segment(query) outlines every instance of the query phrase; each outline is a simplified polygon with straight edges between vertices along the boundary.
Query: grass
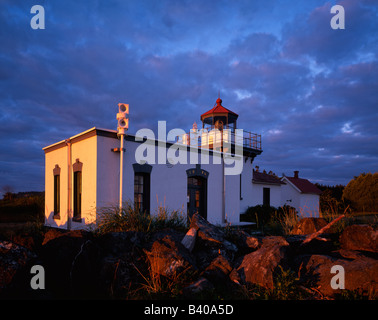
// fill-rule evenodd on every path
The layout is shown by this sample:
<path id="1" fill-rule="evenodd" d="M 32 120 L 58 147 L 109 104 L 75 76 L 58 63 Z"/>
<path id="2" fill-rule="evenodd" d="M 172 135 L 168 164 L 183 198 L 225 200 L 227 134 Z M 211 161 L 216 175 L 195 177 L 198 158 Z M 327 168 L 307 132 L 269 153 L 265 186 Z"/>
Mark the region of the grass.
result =
<path id="1" fill-rule="evenodd" d="M 289 235 L 299 220 L 299 218 L 295 208 L 289 206 L 285 206 L 278 208 L 264 206 L 258 205 L 259 206 L 249 207 L 245 213 L 240 216 L 241 221 L 256 222 L 256 227 L 262 234 L 275 235 Z"/>
<path id="2" fill-rule="evenodd" d="M 183 212 L 175 210 L 169 210 L 166 206 L 159 205 L 155 214 L 151 215 L 141 212 L 136 207 L 135 209 L 131 202 L 124 202 L 121 213 L 118 206 L 103 207 L 99 210 L 98 215 L 99 217 L 97 227 L 95 231 L 100 234 L 111 232 L 116 232 L 131 231 L 144 232 L 146 233 L 167 228 L 172 228 L 177 230 L 186 231 L 188 228 L 188 222 Z"/>

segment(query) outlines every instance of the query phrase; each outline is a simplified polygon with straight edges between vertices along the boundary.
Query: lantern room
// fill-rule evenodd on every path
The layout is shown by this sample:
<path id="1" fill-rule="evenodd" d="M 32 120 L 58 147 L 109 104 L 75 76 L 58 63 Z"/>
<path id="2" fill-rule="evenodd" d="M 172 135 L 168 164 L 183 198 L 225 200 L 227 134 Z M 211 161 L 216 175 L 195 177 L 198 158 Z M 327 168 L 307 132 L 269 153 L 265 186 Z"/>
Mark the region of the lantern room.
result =
<path id="1" fill-rule="evenodd" d="M 235 113 L 222 106 L 222 101 L 219 97 L 216 101 L 216 104 L 213 108 L 201 115 L 202 128 L 210 130 L 213 129 L 223 130 L 224 129 L 231 129 L 231 132 L 234 132 L 236 128 L 236 124 L 238 116 L 239 115 Z"/>

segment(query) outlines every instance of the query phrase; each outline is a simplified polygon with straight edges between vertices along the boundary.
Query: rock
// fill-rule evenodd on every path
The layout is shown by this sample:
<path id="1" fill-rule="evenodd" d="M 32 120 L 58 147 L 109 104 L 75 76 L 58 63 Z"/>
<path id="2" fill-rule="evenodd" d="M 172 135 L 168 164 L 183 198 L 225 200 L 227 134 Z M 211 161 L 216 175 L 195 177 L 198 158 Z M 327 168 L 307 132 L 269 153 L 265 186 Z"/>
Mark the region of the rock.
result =
<path id="1" fill-rule="evenodd" d="M 290 252 L 292 256 L 298 255 L 309 254 L 328 254 L 337 249 L 336 243 L 338 239 L 338 234 L 322 234 L 322 240 L 316 238 L 302 246 L 303 241 L 306 239 L 306 235 L 291 235 L 285 238 L 288 243 L 289 243 L 290 247 Z"/>
<path id="2" fill-rule="evenodd" d="M 257 284 L 266 288 L 272 289 L 274 284 L 274 277 L 277 271 L 279 271 L 279 266 L 286 268 L 287 260 L 286 254 L 289 243 L 282 237 L 278 236 L 264 237 L 261 248 L 249 254 L 245 255 L 240 265 L 237 269 L 241 277 L 241 279 L 248 283 Z"/>
<path id="3" fill-rule="evenodd" d="M 292 233 L 292 234 L 297 235 L 301 235 L 310 234 L 318 231 L 322 228 L 327 225 L 327 223 L 325 219 L 321 218 L 316 218 L 310 217 L 308 218 L 304 218 L 300 219 L 297 225 L 293 228 Z"/>
<path id="4" fill-rule="evenodd" d="M 237 247 L 239 252 L 243 252 L 245 254 L 255 250 L 261 245 L 261 241 L 256 237 L 250 235 L 246 232 L 242 230 L 238 229 L 232 229 L 228 232 L 232 233 L 229 235 L 231 236 L 233 241 Z"/>
<path id="5" fill-rule="evenodd" d="M 331 296 L 342 293 L 342 289 L 333 289 L 331 286 L 331 280 L 337 273 L 331 273 L 331 268 L 336 265 L 340 265 L 344 268 L 345 282 L 345 289 L 366 294 L 373 299 L 378 297 L 378 261 L 374 259 L 355 253 L 349 252 L 347 253 L 348 259 L 331 257 L 327 255 L 311 255 L 306 257 L 302 257 L 302 268 L 300 272 L 300 281 L 306 284 L 307 287 L 315 288 L 324 295 Z M 345 250 L 342 254 L 346 254 Z"/>
<path id="6" fill-rule="evenodd" d="M 59 237 L 63 235 L 63 234 L 67 232 L 67 231 L 60 229 L 55 228 L 51 228 L 44 234 L 44 238 L 42 242 L 42 245 L 44 245 L 49 242 L 49 241 Z"/>
<path id="7" fill-rule="evenodd" d="M 187 298 L 191 298 L 198 297 L 198 294 L 204 293 L 204 292 L 213 290 L 214 288 L 213 284 L 207 279 L 203 277 L 199 278 L 199 279 L 183 289 L 183 296 Z"/>
<path id="8" fill-rule="evenodd" d="M 0 294 L 9 286 L 16 276 L 18 274 L 33 260 L 36 256 L 33 252 L 24 247 L 18 245 L 14 243 L 7 241 L 0 241 Z M 23 279 L 28 283 L 30 282 L 30 279 Z M 30 268 L 29 271 L 29 276 L 30 274 Z"/>
<path id="9" fill-rule="evenodd" d="M 190 228 L 194 228 L 197 230 L 197 234 L 196 243 L 193 250 L 193 253 L 196 257 L 197 262 L 197 266 L 201 269 L 205 269 L 211 262 L 215 258 L 220 254 L 227 258 L 227 259 L 231 261 L 238 250 L 237 246 L 226 239 L 225 234 L 222 228 L 215 226 L 211 224 L 198 214 L 194 214 L 192 217 Z"/>
<path id="10" fill-rule="evenodd" d="M 378 252 L 378 230 L 373 228 L 368 225 L 352 225 L 345 228 L 340 237 L 340 244 L 343 249 L 352 250 L 358 250 L 365 251 Z"/>
<path id="11" fill-rule="evenodd" d="M 45 244 L 41 247 L 39 256 L 45 269 L 46 279 L 46 286 L 54 292 L 58 293 L 62 297 L 72 297 L 73 291 L 72 291 L 75 285 L 73 282 L 73 269 L 76 278 L 80 278 L 77 273 L 78 269 L 85 278 L 93 272 L 91 268 L 95 267 L 93 262 L 87 262 L 86 265 L 91 269 L 81 270 L 75 266 L 75 264 L 79 258 L 82 259 L 83 251 L 93 249 L 93 236 L 88 232 L 77 230 L 73 231 L 53 232 L 55 237 L 50 237 L 48 241 L 44 241 Z"/>
<path id="12" fill-rule="evenodd" d="M 190 228 L 181 242 L 185 248 L 187 248 L 191 253 L 194 248 L 196 238 L 198 229 L 195 228 L 195 227 L 191 227 L 193 228 Z"/>
<path id="13" fill-rule="evenodd" d="M 17 234 L 12 238 L 12 242 L 16 244 L 24 247 L 32 251 L 34 251 L 36 247 L 35 241 L 33 237 L 31 235 L 25 234 Z"/>
<path id="14" fill-rule="evenodd" d="M 136 250 L 144 245 L 145 241 L 145 233 L 132 231 L 128 231 L 124 232 L 111 232 L 104 235 L 99 238 L 97 242 L 106 256 L 113 256 L 119 258 L 123 255 L 128 254 L 132 254 Z"/>
<path id="15" fill-rule="evenodd" d="M 67 236 L 73 238 L 77 238 L 90 237 L 91 233 L 84 230 L 72 230 L 68 231 L 68 230 L 54 228 L 50 228 L 45 234 L 43 239 L 42 244 L 43 245 L 47 244 L 50 241 L 63 236 Z"/>
<path id="16" fill-rule="evenodd" d="M 220 255 L 218 255 L 202 273 L 203 276 L 208 279 L 214 284 L 219 283 L 224 283 L 230 280 L 229 275 L 233 269 L 233 268 L 230 263 L 224 256 Z"/>
<path id="17" fill-rule="evenodd" d="M 251 236 L 247 236 L 245 242 L 248 248 L 255 249 L 257 249 L 259 247 L 260 243 L 258 239 L 258 238 Z"/>
<path id="18" fill-rule="evenodd" d="M 225 239 L 225 233 L 223 229 L 214 225 L 210 223 L 198 214 L 194 214 L 192 218 L 191 224 L 190 228 L 194 228 L 198 230 L 197 237 L 198 238 L 211 245 L 212 244 L 216 246 L 221 245 L 227 250 L 233 251 L 237 251 L 236 245 L 232 243 Z"/>
<path id="19" fill-rule="evenodd" d="M 145 251 L 149 261 L 152 274 L 159 274 L 167 277 L 171 277 L 176 276 L 182 272 L 195 268 L 195 264 L 189 252 L 180 242 L 175 239 L 170 235 L 166 235 L 164 238 L 156 240 L 153 243 L 150 251 L 146 250 Z"/>
<path id="20" fill-rule="evenodd" d="M 139 283 L 143 283 L 142 274 L 147 277 L 148 271 L 145 262 L 145 256 L 142 247 L 146 245 L 145 239 L 146 237 L 145 233 L 130 231 L 125 232 L 116 232 L 108 233 L 100 237 L 96 242 L 100 248 L 100 252 L 97 264 L 97 276 L 98 288 L 100 297 L 122 298 L 127 297 L 130 291 L 138 286 Z"/>

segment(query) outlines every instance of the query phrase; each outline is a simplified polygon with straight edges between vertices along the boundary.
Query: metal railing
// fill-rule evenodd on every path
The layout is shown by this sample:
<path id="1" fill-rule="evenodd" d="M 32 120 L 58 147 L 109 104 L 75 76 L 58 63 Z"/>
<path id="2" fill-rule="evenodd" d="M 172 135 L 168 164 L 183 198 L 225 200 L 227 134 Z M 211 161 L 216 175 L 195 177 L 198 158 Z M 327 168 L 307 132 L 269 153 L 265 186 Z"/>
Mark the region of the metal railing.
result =
<path id="1" fill-rule="evenodd" d="M 176 136 L 176 141 L 185 145 L 189 145 L 197 147 L 202 148 L 214 149 L 222 145 L 223 141 L 233 144 L 242 144 L 244 148 L 257 150 L 262 151 L 261 135 L 254 133 L 242 130 L 237 130 L 235 131 L 232 129 L 222 131 L 220 130 L 213 130 L 214 128 L 211 130 L 194 130 L 181 136 Z"/>

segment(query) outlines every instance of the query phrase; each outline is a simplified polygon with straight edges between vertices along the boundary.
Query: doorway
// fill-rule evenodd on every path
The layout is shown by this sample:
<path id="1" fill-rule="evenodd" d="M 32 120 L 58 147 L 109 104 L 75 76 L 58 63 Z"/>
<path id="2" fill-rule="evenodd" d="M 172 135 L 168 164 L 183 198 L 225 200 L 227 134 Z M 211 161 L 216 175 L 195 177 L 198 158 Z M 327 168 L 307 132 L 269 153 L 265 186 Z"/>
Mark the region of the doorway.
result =
<path id="1" fill-rule="evenodd" d="M 207 179 L 199 176 L 188 177 L 187 198 L 187 210 L 188 218 L 191 218 L 193 214 L 197 213 L 207 220 Z"/>

